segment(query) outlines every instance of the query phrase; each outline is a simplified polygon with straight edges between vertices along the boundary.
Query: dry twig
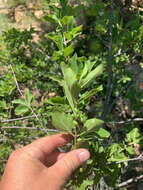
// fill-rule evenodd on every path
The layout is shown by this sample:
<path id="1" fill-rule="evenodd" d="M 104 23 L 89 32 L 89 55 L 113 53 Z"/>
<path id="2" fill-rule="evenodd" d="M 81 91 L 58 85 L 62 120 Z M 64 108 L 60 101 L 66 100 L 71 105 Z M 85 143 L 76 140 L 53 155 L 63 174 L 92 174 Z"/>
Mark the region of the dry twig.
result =
<path id="1" fill-rule="evenodd" d="M 143 153 L 138 156 L 139 157 L 129 159 L 116 162 L 117 164 L 126 162 L 135 161 L 143 161 Z"/>
<path id="2" fill-rule="evenodd" d="M 35 118 L 37 116 L 34 115 L 30 115 L 32 116 L 27 116 L 19 118 L 9 119 L 5 120 L 1 120 L 0 123 L 7 123 L 16 121 L 30 119 L 31 118 Z M 46 114 L 41 114 L 43 115 L 39 114 L 37 115 L 38 117 L 42 116 L 46 116 Z"/>
<path id="3" fill-rule="evenodd" d="M 5 127 L 0 127 L 0 131 L 2 129 L 22 129 L 35 130 L 40 130 L 46 132 L 58 132 L 58 130 L 52 129 L 47 129 L 43 128 L 45 129 L 42 128 L 38 129 L 40 128 L 32 127 L 26 127 L 20 126 L 22 127 L 16 126 L 3 126 Z"/>
<path id="4" fill-rule="evenodd" d="M 16 77 L 15 73 L 11 64 L 10 63 L 10 67 L 11 69 L 13 74 L 14 80 L 16 84 L 17 89 L 22 97 L 24 98 L 25 102 L 26 103 L 28 107 L 34 115 L 39 123 L 40 123 L 41 127 L 44 129 L 43 125 L 39 118 L 39 117 L 34 111 L 32 108 L 25 99 L 24 96 L 21 91 L 18 83 Z"/>
<path id="5" fill-rule="evenodd" d="M 143 122 L 143 118 L 133 118 L 135 119 L 130 119 L 123 121 L 112 121 L 104 123 L 108 126 L 109 125 L 123 125 L 131 123 L 142 122 Z"/>
<path id="6" fill-rule="evenodd" d="M 141 176 L 134 177 L 126 181 L 119 184 L 118 187 L 119 188 L 125 187 L 134 182 L 136 182 L 142 179 L 143 179 L 143 175 L 139 175 Z"/>

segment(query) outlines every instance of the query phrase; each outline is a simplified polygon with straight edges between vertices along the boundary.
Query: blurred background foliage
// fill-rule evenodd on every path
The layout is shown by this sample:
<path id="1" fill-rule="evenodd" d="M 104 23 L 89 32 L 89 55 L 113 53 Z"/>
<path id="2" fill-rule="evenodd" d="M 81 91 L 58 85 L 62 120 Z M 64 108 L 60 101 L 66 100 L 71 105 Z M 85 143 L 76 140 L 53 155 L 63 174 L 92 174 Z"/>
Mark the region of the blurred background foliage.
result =
<path id="1" fill-rule="evenodd" d="M 61 69 L 55 55 L 54 61 L 53 51 L 57 51 L 57 46 L 49 39 L 45 35 L 50 32 L 58 32 L 57 22 L 55 17 L 48 17 L 49 14 L 54 15 L 62 14 L 75 17 L 75 26 L 82 25 L 82 32 L 73 42 L 74 51 L 80 58 L 81 63 L 86 59 L 92 62 L 101 63 L 105 65 L 105 69 L 101 77 L 91 82 L 82 93 L 92 90 L 92 96 L 85 99 L 81 102 L 81 108 L 89 118 L 102 118 L 105 107 L 106 99 L 105 95 L 108 90 L 107 86 L 107 82 L 109 75 L 109 48 L 110 44 L 109 35 L 109 31 L 111 15 L 110 2 L 105 0 L 82 0 L 78 1 L 72 0 L 68 0 L 68 7 L 61 6 L 64 1 L 56 0 L 0 0 L 0 102 L 0 177 L 2 174 L 7 160 L 11 152 L 15 149 L 27 144 L 40 137 L 54 133 L 50 118 L 50 113 L 53 109 L 53 104 L 57 107 L 54 97 L 63 96 L 62 88 L 55 82 L 49 78 L 49 74 L 61 76 Z M 110 131 L 112 137 L 103 143 L 108 145 L 105 152 L 102 149 L 101 142 L 94 142 L 90 147 L 91 154 L 95 155 L 94 163 L 90 164 L 86 174 L 90 173 L 91 166 L 97 169 L 93 174 L 97 176 L 91 176 L 96 184 L 93 188 L 88 180 L 81 184 L 79 179 L 74 179 L 74 183 L 73 189 L 87 189 L 89 185 L 93 189 L 100 189 L 102 176 L 106 184 L 106 189 L 113 189 L 123 182 L 131 178 L 141 175 L 143 171 L 141 159 L 139 162 L 120 163 L 119 167 L 115 164 L 109 166 L 106 162 L 111 160 L 112 155 L 116 155 L 122 153 L 119 161 L 129 158 L 137 157 L 142 154 L 142 141 L 143 113 L 142 109 L 143 103 L 143 2 L 139 0 L 114 0 L 113 21 L 112 25 L 113 33 L 112 49 L 113 55 L 112 69 L 113 71 L 110 85 L 111 93 L 109 104 L 105 118 L 106 124 L 105 128 Z M 143 185 L 142 178 L 138 183 L 134 182 L 125 186 L 118 188 L 123 190 L 138 189 Z M 24 99 L 29 96 L 29 108 L 25 108 L 21 102 L 18 106 L 13 100 L 20 99 Z M 81 181 L 86 176 L 81 175 Z M 63 110 L 67 108 L 62 107 Z"/>

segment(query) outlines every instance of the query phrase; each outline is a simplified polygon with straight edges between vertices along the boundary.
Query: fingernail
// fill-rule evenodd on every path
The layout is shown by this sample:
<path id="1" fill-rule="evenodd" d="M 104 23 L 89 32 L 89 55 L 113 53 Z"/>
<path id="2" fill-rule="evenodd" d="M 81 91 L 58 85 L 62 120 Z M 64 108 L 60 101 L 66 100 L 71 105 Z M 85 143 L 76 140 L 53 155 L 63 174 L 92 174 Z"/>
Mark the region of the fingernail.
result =
<path id="1" fill-rule="evenodd" d="M 79 153 L 79 158 L 81 162 L 84 162 L 90 158 L 90 155 L 88 151 L 83 151 Z"/>

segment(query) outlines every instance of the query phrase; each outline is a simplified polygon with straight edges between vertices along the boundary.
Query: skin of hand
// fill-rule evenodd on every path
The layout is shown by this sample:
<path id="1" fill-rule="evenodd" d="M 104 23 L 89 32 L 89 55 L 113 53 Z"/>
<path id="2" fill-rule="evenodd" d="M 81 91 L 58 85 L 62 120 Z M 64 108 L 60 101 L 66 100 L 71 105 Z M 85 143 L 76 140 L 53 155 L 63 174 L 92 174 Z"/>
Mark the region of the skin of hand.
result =
<path id="1" fill-rule="evenodd" d="M 71 141 L 72 137 L 68 134 L 58 134 L 50 136 L 41 138 L 26 146 L 16 150 L 11 154 L 8 160 L 0 185 L 0 190 L 61 190 L 64 185 L 74 170 L 76 169 L 90 157 L 88 150 L 84 149 L 77 149 L 67 153 L 62 153 L 56 148 L 62 147 Z"/>

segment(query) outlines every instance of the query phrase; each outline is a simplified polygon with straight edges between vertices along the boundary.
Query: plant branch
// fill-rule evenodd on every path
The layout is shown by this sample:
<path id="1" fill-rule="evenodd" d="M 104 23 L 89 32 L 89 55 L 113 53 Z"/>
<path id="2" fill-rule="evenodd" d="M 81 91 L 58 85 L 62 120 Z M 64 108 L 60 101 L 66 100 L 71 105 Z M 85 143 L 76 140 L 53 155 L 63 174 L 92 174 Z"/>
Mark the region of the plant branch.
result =
<path id="1" fill-rule="evenodd" d="M 0 131 L 2 128 L 2 130 L 9 129 L 21 129 L 34 130 L 38 130 L 46 132 L 58 132 L 58 130 L 52 129 L 47 129 L 39 128 L 41 129 L 34 127 L 26 127 L 12 126 L 3 126 L 5 127 L 0 127 Z"/>
<path id="2" fill-rule="evenodd" d="M 143 153 L 141 153 L 138 157 L 129 159 L 116 162 L 117 164 L 126 162 L 135 161 L 140 161 L 138 160 L 143 161 Z"/>
<path id="3" fill-rule="evenodd" d="M 25 99 L 24 95 L 23 95 L 21 90 L 20 89 L 19 85 L 17 81 L 15 73 L 11 64 L 10 63 L 10 67 L 11 69 L 13 74 L 14 80 L 16 84 L 17 89 L 22 97 L 24 98 L 25 102 L 26 103 L 28 107 L 34 115 L 39 123 L 40 123 L 41 127 L 44 128 L 42 123 L 39 118 L 37 114 L 36 116 L 36 114 L 32 108 Z"/>
<path id="4" fill-rule="evenodd" d="M 141 179 L 143 179 L 143 175 L 139 175 L 141 176 L 134 177 L 126 181 L 119 184 L 118 187 L 119 188 L 125 187 L 126 186 L 134 182 L 136 182 L 140 180 Z"/>
<path id="5" fill-rule="evenodd" d="M 24 97 L 21 90 L 20 91 L 19 85 L 17 81 L 15 73 L 11 64 L 10 63 L 10 68 L 11 68 L 14 79 L 17 89 L 22 97 Z"/>
<path id="6" fill-rule="evenodd" d="M 19 118 L 10 119 L 6 120 L 1 120 L 0 123 L 7 123 L 16 121 L 30 119 L 31 118 L 35 118 L 36 116 L 34 115 L 30 115 L 32 116 L 28 116 Z M 43 115 L 39 114 L 37 115 L 38 117 L 41 116 L 46 116 L 46 114 L 41 114 Z"/>
<path id="7" fill-rule="evenodd" d="M 117 121 L 105 122 L 106 125 L 122 125 L 132 123 L 139 122 L 143 122 L 143 118 L 133 118 L 135 119 L 130 119 L 123 121 Z"/>
<path id="8" fill-rule="evenodd" d="M 102 116 L 103 120 L 107 119 L 106 118 L 106 114 L 107 116 L 110 101 L 112 90 L 113 89 L 112 86 L 111 82 L 112 84 L 113 73 L 112 69 L 113 57 L 113 48 L 112 44 L 113 40 L 113 22 L 114 16 L 113 18 L 114 11 L 113 0 L 110 0 L 110 4 L 111 12 L 110 17 L 109 32 L 109 39 L 110 37 L 109 44 L 109 57 L 108 72 L 108 77 L 106 91 L 106 96 L 105 101 L 104 108 Z"/>

